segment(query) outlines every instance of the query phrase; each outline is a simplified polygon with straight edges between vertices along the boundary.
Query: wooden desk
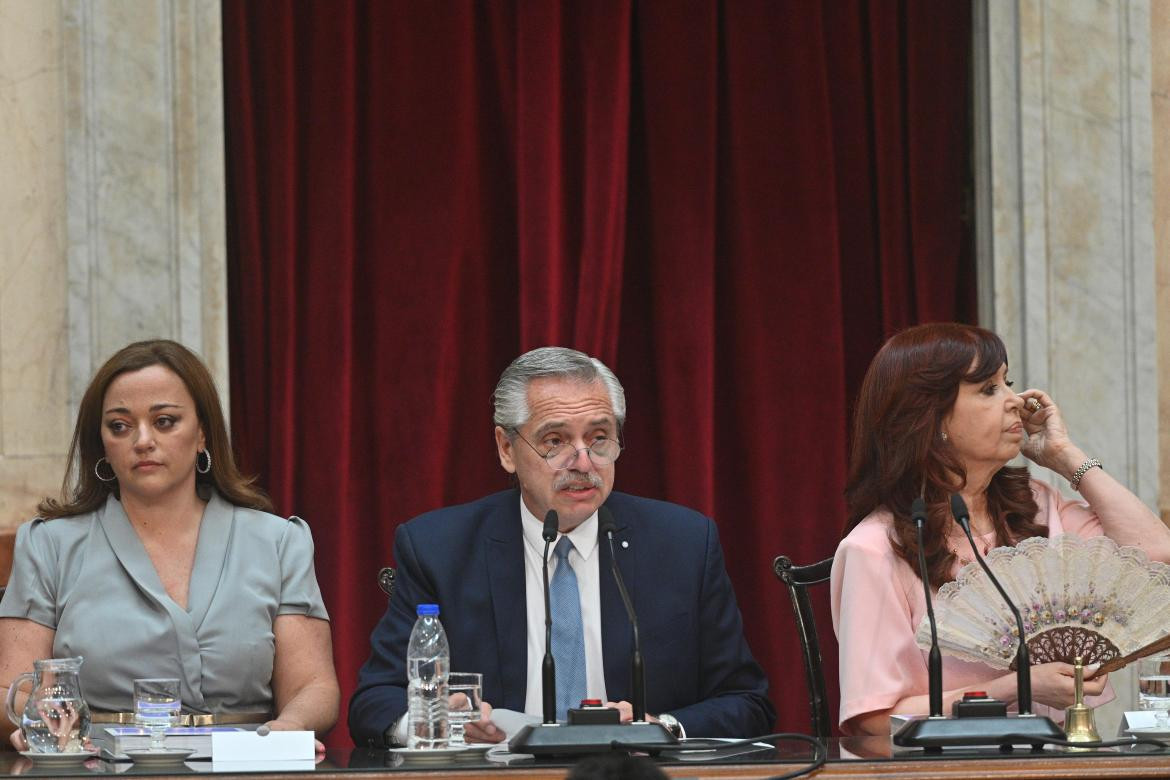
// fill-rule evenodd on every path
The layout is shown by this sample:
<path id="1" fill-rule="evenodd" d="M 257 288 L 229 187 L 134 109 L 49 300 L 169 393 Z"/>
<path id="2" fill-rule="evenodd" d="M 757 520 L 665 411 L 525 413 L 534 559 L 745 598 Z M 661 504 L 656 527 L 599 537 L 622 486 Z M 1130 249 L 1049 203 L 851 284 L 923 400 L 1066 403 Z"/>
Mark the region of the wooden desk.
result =
<path id="1" fill-rule="evenodd" d="M 1078 754 L 1046 752 L 1036 755 L 1025 752 L 1004 756 L 993 752 L 977 755 L 934 757 L 911 756 L 891 757 L 889 740 L 864 739 L 834 740 L 830 745 L 829 762 L 809 778 L 847 778 L 880 777 L 884 780 L 909 780 L 914 778 L 979 779 L 1069 780 L 1089 778 L 1164 778 L 1170 776 L 1170 750 L 1159 753 L 1115 753 Z M 432 768 L 395 765 L 396 761 L 380 751 L 360 750 L 330 750 L 323 762 L 310 772 L 216 773 L 216 777 L 234 780 L 306 780 L 363 780 L 381 778 L 392 780 L 437 780 L 444 777 L 471 780 L 560 780 L 569 772 L 570 763 L 505 766 L 480 762 L 457 762 Z M 736 763 L 693 762 L 666 764 L 661 767 L 670 777 L 757 780 L 793 771 L 809 757 L 802 746 L 794 744 L 770 754 L 743 757 Z M 0 754 L 0 776 L 6 777 L 32 769 L 28 762 L 8 751 Z M 112 775 L 110 766 L 93 761 L 91 766 L 52 775 L 95 776 Z M 145 776 L 151 774 L 135 767 L 131 774 Z M 164 770 L 155 777 L 168 777 Z M 45 769 L 32 773 L 45 775 Z"/>

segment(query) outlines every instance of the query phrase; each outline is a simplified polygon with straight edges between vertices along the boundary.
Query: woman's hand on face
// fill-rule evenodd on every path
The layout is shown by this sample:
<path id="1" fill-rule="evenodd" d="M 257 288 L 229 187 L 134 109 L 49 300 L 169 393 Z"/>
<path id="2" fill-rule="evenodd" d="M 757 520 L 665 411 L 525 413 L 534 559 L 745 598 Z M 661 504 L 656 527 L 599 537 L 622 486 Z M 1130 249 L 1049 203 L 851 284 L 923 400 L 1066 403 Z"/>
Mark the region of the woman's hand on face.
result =
<path id="1" fill-rule="evenodd" d="M 1021 452 L 1028 458 L 1039 465 L 1050 469 L 1068 478 L 1080 464 L 1081 460 L 1069 466 L 1069 461 L 1078 459 L 1072 454 L 1076 449 L 1069 437 L 1060 409 L 1045 392 L 1030 388 L 1019 395 L 1025 402 L 1020 414 L 1027 438 L 1021 445 Z M 1032 399 L 1041 406 L 1033 411 Z"/>
<path id="2" fill-rule="evenodd" d="M 1060 662 L 1052 662 L 1031 666 L 1031 676 L 1033 700 L 1054 708 L 1065 708 L 1075 703 L 1075 688 L 1074 669 L 1072 665 Z M 1103 675 L 1097 678 L 1084 680 L 1083 692 L 1086 697 L 1100 695 L 1104 690 L 1108 675 Z M 1096 667 L 1085 668 L 1085 676 L 1088 677 Z"/>

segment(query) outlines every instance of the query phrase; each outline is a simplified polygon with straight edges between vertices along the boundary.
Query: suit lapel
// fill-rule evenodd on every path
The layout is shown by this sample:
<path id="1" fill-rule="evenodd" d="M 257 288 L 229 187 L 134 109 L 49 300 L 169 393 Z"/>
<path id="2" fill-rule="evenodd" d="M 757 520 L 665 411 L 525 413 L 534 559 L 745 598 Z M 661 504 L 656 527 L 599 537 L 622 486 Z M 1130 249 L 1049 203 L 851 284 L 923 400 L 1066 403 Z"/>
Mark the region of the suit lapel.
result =
<path id="1" fill-rule="evenodd" d="M 616 583 L 611 570 L 611 558 L 608 540 L 603 534 L 599 540 L 600 553 L 599 564 L 603 661 L 607 697 L 612 701 L 632 700 L 630 663 L 633 645 L 632 630 Z M 634 536 L 625 521 L 615 512 L 614 517 L 618 527 L 614 535 L 614 548 L 622 575 L 629 590 L 633 587 L 632 572 L 637 570 L 638 545 L 634 544 Z"/>
<path id="2" fill-rule="evenodd" d="M 522 713 L 525 706 L 527 679 L 527 665 L 525 569 L 518 490 L 510 500 L 503 502 L 488 518 L 488 556 L 487 565 L 491 597 L 495 619 L 499 672 L 505 699 L 496 705 Z"/>

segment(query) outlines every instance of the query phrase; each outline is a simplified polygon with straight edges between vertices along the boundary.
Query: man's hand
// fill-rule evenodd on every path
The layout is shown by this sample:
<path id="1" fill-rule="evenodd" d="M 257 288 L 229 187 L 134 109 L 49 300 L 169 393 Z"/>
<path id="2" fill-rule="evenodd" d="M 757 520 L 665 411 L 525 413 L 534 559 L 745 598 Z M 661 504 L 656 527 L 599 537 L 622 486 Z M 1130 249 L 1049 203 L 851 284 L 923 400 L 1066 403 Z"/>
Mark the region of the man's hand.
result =
<path id="1" fill-rule="evenodd" d="M 625 724 L 633 721 L 632 703 L 623 700 L 619 702 L 610 701 L 606 702 L 606 707 L 617 709 L 620 714 L 620 721 Z M 647 722 L 654 723 L 659 722 L 658 718 L 653 715 L 647 714 L 646 717 Z"/>
<path id="2" fill-rule="evenodd" d="M 492 744 L 502 742 L 505 738 L 505 732 L 494 724 L 491 719 L 492 706 L 486 702 L 481 702 L 480 709 L 480 716 L 478 720 L 466 723 L 464 729 L 464 738 L 467 743 L 485 743 Z"/>
<path id="3" fill-rule="evenodd" d="M 607 701 L 605 707 L 616 709 L 620 712 L 620 722 L 625 723 L 632 722 L 633 717 L 632 706 L 630 702 L 624 700 L 619 702 Z"/>

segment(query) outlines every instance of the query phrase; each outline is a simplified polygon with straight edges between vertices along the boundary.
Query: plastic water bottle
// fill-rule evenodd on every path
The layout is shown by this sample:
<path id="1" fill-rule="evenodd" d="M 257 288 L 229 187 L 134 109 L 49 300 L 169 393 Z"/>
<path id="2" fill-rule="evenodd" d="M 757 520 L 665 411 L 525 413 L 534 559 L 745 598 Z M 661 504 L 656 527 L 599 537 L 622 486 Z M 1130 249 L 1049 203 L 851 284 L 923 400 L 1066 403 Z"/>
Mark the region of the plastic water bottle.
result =
<path id="1" fill-rule="evenodd" d="M 417 619 L 410 636 L 407 654 L 408 696 L 408 747 L 412 749 L 439 749 L 448 747 L 449 722 L 447 685 L 450 667 L 450 653 L 446 634 L 438 617 L 440 608 L 434 604 L 420 604 L 417 608 Z"/>

